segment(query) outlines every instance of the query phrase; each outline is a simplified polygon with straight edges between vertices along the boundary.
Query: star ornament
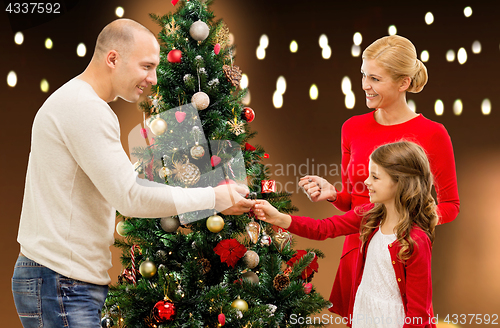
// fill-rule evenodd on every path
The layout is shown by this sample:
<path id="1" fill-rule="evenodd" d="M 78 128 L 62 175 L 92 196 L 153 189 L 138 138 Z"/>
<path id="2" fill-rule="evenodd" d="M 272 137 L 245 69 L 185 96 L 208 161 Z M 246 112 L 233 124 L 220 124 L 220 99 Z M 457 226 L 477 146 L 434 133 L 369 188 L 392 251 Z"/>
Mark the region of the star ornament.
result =
<path id="1" fill-rule="evenodd" d="M 228 123 L 230 126 L 230 131 L 234 133 L 237 136 L 245 132 L 244 125 L 244 123 L 242 122 L 238 122 L 236 116 L 234 120 L 235 121 L 227 121 L 227 125 Z"/>
<path id="2" fill-rule="evenodd" d="M 175 20 L 172 16 L 172 21 L 165 25 L 166 34 L 169 36 L 173 35 L 171 34 L 175 34 L 180 30 L 180 26 L 176 24 Z"/>

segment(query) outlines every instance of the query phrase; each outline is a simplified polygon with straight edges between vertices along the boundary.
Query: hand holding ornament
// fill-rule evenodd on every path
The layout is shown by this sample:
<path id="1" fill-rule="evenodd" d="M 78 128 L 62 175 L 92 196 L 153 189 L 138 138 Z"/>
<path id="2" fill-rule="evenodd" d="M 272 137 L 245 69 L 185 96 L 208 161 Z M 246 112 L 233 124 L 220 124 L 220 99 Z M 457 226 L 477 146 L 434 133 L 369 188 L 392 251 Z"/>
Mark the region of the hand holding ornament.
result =
<path id="1" fill-rule="evenodd" d="M 249 193 L 248 187 L 243 185 L 233 184 L 225 184 L 213 188 L 215 193 L 216 198 L 216 202 L 215 209 L 219 212 L 221 212 L 226 215 L 240 215 L 244 213 L 249 212 L 254 205 L 255 201 L 247 199 L 241 196 Z"/>
<path id="2" fill-rule="evenodd" d="M 257 218 L 258 219 L 280 227 L 286 229 L 288 229 L 291 224 L 292 220 L 290 215 L 285 214 L 281 213 L 266 200 L 257 200 L 253 210 Z"/>

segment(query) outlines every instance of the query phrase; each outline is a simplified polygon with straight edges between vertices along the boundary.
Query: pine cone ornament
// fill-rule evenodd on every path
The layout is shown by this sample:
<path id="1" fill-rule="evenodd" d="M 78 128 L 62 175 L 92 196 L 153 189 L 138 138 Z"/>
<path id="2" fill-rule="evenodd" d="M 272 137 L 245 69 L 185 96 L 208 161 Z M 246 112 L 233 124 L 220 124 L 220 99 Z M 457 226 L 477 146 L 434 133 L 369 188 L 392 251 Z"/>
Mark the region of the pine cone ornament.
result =
<path id="1" fill-rule="evenodd" d="M 198 262 L 202 267 L 203 274 L 207 274 L 211 269 L 211 265 L 209 260 L 205 258 L 202 258 L 198 260 Z"/>
<path id="2" fill-rule="evenodd" d="M 287 275 L 283 274 L 277 274 L 273 280 L 273 285 L 276 290 L 281 291 L 286 288 L 290 285 L 290 279 Z"/>
<path id="3" fill-rule="evenodd" d="M 233 86 L 238 87 L 240 83 L 240 81 L 242 77 L 242 72 L 239 66 L 235 65 L 231 66 L 227 65 L 223 65 L 223 70 L 229 82 L 231 82 Z"/>

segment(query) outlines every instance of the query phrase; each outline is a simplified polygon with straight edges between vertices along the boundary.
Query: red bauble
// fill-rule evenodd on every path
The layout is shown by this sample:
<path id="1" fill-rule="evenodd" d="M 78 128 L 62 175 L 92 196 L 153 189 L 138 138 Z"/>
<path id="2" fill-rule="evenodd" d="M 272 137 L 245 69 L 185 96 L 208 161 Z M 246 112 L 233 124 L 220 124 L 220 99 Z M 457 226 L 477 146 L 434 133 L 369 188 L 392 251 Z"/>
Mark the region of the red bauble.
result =
<path id="1" fill-rule="evenodd" d="M 173 63 L 181 63 L 182 53 L 181 51 L 177 49 L 173 49 L 168 53 L 167 58 L 168 62 Z"/>
<path id="2" fill-rule="evenodd" d="M 211 158 L 211 163 L 212 167 L 214 167 L 218 165 L 221 161 L 221 158 L 219 156 L 213 155 Z"/>
<path id="3" fill-rule="evenodd" d="M 181 112 L 179 111 L 175 113 L 176 120 L 180 123 L 185 119 L 186 115 L 186 113 L 185 112 Z"/>
<path id="4" fill-rule="evenodd" d="M 246 107 L 244 109 L 244 113 L 246 121 L 250 123 L 251 122 L 255 119 L 255 113 L 252 108 Z"/>
<path id="5" fill-rule="evenodd" d="M 147 130 L 145 128 L 141 128 L 141 136 L 146 139 L 147 139 L 148 135 Z"/>
<path id="6" fill-rule="evenodd" d="M 172 320 L 176 313 L 176 309 L 175 305 L 171 302 L 166 300 L 163 300 L 156 303 L 153 309 L 153 316 L 155 320 L 159 323 L 164 323 Z"/>
<path id="7" fill-rule="evenodd" d="M 313 287 L 312 283 L 303 283 L 304 291 L 307 295 L 308 294 L 312 291 L 312 287 Z"/>
<path id="8" fill-rule="evenodd" d="M 214 47 L 214 53 L 217 55 L 220 53 L 221 47 L 219 43 L 217 43 Z"/>
<path id="9" fill-rule="evenodd" d="M 218 315 L 218 320 L 220 325 L 223 326 L 225 325 L 225 321 L 226 319 L 224 314 L 222 313 Z"/>

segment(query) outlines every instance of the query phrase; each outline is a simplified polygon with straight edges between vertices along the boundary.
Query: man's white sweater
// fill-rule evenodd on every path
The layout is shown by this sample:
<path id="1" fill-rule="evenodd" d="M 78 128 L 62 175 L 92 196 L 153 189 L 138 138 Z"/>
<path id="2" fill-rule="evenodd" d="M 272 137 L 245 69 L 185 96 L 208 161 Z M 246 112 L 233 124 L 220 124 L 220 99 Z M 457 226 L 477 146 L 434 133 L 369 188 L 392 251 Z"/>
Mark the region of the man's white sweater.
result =
<path id="1" fill-rule="evenodd" d="M 32 127 L 32 142 L 27 172 L 25 190 L 18 237 L 22 253 L 29 258 L 65 276 L 91 283 L 105 285 L 111 281 L 107 272 L 111 265 L 111 253 L 109 248 L 114 242 L 115 209 L 127 217 L 158 218 L 196 210 L 215 208 L 215 195 L 212 188 L 200 188 L 186 189 L 175 187 L 151 188 L 139 184 L 132 165 L 120 142 L 120 129 L 117 117 L 107 103 L 100 98 L 88 83 L 75 78 L 64 85 L 50 96 L 37 113 Z"/>

